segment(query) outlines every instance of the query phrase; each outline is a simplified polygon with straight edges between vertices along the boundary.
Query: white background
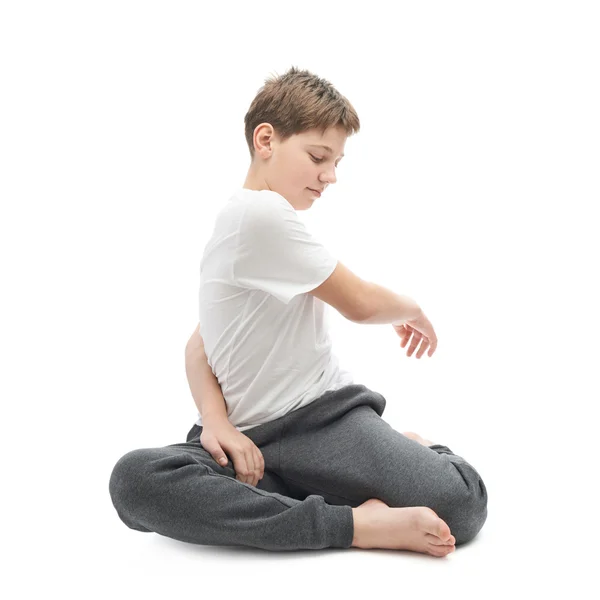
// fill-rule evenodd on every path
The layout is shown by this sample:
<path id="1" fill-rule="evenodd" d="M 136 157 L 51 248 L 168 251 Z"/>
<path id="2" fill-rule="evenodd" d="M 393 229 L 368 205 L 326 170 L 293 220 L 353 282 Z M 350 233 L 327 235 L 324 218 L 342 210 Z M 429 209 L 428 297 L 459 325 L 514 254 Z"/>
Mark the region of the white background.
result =
<path id="1" fill-rule="evenodd" d="M 103 2 L 3 2 L 0 11 L 0 168 L 2 271 L 3 539 L 8 597 L 118 598 L 311 596 L 334 598 L 387 597 L 409 593 L 461 598 L 540 596 L 549 591 L 588 597 L 596 543 L 598 358 L 598 203 L 600 199 L 599 20 L 595 2 L 369 2 L 362 5 L 338 2 Z M 244 181 L 250 160 L 242 118 L 266 77 L 287 71 L 294 64 L 330 81 L 356 107 L 362 131 L 348 140 L 336 183 L 302 217 L 318 239 L 359 276 L 415 298 L 432 321 L 440 342 L 434 357 L 408 358 L 390 325 L 353 325 L 331 310 L 332 340 L 342 365 L 388 400 L 384 418 L 398 431 L 413 430 L 465 457 L 482 475 L 489 493 L 488 520 L 478 537 L 443 560 L 407 552 L 356 549 L 277 553 L 247 548 L 198 546 L 128 529 L 117 517 L 107 489 L 112 466 L 127 451 L 182 442 L 197 416 L 184 371 L 184 347 L 197 322 L 200 259 L 218 210 Z"/>

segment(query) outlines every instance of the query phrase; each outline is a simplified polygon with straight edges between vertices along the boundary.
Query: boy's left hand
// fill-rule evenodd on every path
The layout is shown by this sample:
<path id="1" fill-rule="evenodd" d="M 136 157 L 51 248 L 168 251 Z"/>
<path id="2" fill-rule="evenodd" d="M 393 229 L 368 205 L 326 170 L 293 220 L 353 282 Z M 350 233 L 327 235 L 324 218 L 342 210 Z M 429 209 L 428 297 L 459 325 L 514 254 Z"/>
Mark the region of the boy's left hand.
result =
<path id="1" fill-rule="evenodd" d="M 411 357 L 419 344 L 422 343 L 416 356 L 417 360 L 421 358 L 429 346 L 429 340 L 418 331 L 412 327 L 408 323 L 404 323 L 401 325 L 392 325 L 397 334 L 401 339 L 400 347 L 405 348 L 412 335 L 412 341 L 407 351 L 407 356 Z M 429 354 L 430 357 L 435 349 L 436 348 L 432 348 Z M 436 346 L 437 344 L 437 338 L 436 340 Z"/>

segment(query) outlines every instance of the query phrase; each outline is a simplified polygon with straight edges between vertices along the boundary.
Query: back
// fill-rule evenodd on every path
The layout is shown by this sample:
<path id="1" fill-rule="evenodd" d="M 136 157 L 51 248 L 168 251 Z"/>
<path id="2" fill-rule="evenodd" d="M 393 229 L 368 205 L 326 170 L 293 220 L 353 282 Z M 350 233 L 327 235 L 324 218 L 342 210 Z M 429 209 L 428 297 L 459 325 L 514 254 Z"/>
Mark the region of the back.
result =
<path id="1" fill-rule="evenodd" d="M 208 361 L 220 385 L 227 404 L 229 421 L 241 431 L 276 419 L 309 403 L 327 391 L 353 383 L 352 375 L 340 368 L 337 358 L 333 354 L 325 320 L 327 304 L 308 293 L 330 277 L 338 262 L 307 230 L 288 201 L 278 193 L 267 190 L 257 191 L 240 188 L 230 199 L 217 216 L 213 233 L 205 248 L 200 267 L 199 321 Z M 200 414 L 196 424 L 202 424 Z"/>

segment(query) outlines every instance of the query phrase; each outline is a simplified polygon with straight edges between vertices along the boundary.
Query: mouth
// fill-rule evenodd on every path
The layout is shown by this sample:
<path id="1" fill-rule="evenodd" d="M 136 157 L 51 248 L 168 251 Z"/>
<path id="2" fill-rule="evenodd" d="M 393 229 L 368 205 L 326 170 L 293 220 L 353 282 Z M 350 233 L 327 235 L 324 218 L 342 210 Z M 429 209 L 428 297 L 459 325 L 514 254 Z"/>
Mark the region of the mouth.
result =
<path id="1" fill-rule="evenodd" d="M 318 196 L 319 198 L 321 195 L 322 194 L 318 191 L 311 188 L 306 188 L 308 189 Z"/>

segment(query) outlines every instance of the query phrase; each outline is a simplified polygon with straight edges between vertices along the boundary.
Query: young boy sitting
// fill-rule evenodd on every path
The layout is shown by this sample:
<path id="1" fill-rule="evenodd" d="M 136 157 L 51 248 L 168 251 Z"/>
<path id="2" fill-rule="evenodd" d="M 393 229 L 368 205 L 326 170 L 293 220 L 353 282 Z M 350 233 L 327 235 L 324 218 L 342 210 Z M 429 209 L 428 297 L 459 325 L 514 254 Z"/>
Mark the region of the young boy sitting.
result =
<path id="1" fill-rule="evenodd" d="M 130 527 L 200 544 L 246 545 L 278 550 L 331 547 L 394 548 L 445 556 L 477 534 L 487 517 L 487 491 L 477 471 L 448 448 L 410 432 L 398 433 L 381 418 L 386 402 L 382 395 L 354 382 L 351 374 L 340 368 L 324 322 L 326 303 L 356 324 L 391 324 L 410 356 L 432 356 L 438 343 L 433 327 L 415 301 L 355 275 L 310 234 L 296 214 L 311 207 L 337 179 L 335 170 L 343 157 L 346 139 L 360 130 L 359 118 L 351 104 L 327 81 L 293 67 L 282 76 L 268 80 L 253 101 L 245 118 L 245 133 L 252 161 L 243 186 L 235 191 L 219 213 L 202 258 L 199 296 L 200 320 L 186 347 L 186 373 L 199 416 L 183 444 L 132 451 L 119 460 L 111 478 L 111 495 L 120 517 Z"/>

